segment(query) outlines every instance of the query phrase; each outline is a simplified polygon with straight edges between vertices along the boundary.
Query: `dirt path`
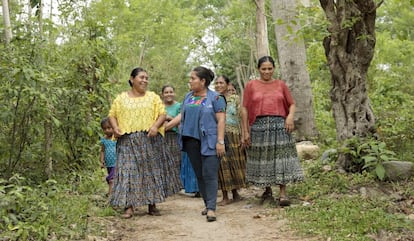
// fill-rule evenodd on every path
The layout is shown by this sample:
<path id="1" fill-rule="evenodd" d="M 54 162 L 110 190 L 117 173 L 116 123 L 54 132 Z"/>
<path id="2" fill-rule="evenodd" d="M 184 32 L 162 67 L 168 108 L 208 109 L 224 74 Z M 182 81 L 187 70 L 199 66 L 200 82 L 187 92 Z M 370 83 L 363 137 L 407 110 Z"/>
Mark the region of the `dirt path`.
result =
<path id="1" fill-rule="evenodd" d="M 223 207 L 218 207 L 217 212 L 217 222 L 207 223 L 205 216 L 200 215 L 203 208 L 202 200 L 185 194 L 181 193 L 169 198 L 166 202 L 157 205 L 161 212 L 162 216 L 151 216 L 146 214 L 147 207 L 140 207 L 131 219 L 126 220 L 119 217 L 112 217 L 108 219 L 107 232 L 107 238 L 104 240 L 113 241 L 117 240 L 122 241 L 144 241 L 148 240 L 155 241 L 191 241 L 195 240 L 202 241 L 206 240 L 215 241 L 275 240 L 292 241 L 305 240 L 319 240 L 315 238 L 302 237 L 290 230 L 284 217 L 284 209 L 279 207 L 271 208 L 267 205 L 261 205 L 255 195 L 261 192 L 261 189 L 242 189 L 241 194 L 244 198 L 243 200 Z M 220 196 L 217 200 L 221 200 Z"/>

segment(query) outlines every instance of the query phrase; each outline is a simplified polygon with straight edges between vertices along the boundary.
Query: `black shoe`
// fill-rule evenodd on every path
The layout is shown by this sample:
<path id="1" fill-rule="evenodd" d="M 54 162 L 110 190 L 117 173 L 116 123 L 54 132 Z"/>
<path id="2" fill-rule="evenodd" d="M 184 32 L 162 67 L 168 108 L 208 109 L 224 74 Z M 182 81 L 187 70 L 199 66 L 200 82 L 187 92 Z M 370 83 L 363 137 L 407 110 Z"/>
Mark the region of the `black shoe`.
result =
<path id="1" fill-rule="evenodd" d="M 207 215 L 208 210 L 206 209 L 204 209 L 201 213 L 201 215 L 205 216 L 206 215 Z"/>
<path id="2" fill-rule="evenodd" d="M 207 216 L 207 222 L 212 222 L 216 221 L 216 216 Z"/>

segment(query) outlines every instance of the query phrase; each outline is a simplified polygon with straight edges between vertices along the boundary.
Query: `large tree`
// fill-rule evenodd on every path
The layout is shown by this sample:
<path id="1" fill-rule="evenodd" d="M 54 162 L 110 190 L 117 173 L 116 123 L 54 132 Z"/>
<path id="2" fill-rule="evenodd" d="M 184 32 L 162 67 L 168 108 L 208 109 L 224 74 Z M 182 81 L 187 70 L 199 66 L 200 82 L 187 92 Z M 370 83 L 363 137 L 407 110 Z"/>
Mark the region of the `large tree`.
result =
<path id="1" fill-rule="evenodd" d="M 375 34 L 375 29 L 376 9 L 382 2 L 377 3 L 373 0 L 320 0 L 321 5 L 329 22 L 328 30 L 329 34 L 324 40 L 324 47 L 331 75 L 331 79 L 332 85 L 330 93 L 333 113 L 336 124 L 337 140 L 341 143 L 348 139 L 355 137 L 365 137 L 369 136 L 375 132 L 375 117 L 367 93 L 366 81 L 367 77 L 367 72 L 374 54 L 374 50 L 376 41 Z M 351 158 L 347 155 L 341 154 L 338 160 L 338 164 L 346 169 L 350 166 Z"/>
<path id="2" fill-rule="evenodd" d="M 297 17 L 298 13 L 297 8 L 298 7 L 297 0 L 272 0 L 272 13 L 275 24 L 274 27 L 276 38 L 279 63 L 281 76 L 286 82 L 289 87 L 296 102 L 296 106 L 295 123 L 297 131 L 297 140 L 309 140 L 317 135 L 313 111 L 313 99 L 310 78 L 306 65 L 306 50 L 303 38 L 298 33 L 301 27 Z"/>

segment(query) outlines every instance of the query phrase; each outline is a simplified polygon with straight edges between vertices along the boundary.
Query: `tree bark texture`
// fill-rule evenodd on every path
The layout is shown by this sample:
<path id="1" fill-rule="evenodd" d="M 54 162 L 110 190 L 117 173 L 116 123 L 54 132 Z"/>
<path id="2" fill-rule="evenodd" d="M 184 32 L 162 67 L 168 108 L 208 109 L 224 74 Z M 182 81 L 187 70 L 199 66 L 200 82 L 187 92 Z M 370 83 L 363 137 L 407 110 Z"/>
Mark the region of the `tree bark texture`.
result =
<path id="1" fill-rule="evenodd" d="M 272 0 L 272 14 L 275 25 L 275 31 L 280 71 L 282 78 L 287 84 L 294 98 L 296 103 L 295 124 L 297 132 L 297 140 L 307 140 L 311 139 L 317 135 L 313 110 L 313 99 L 309 74 L 306 65 L 306 50 L 304 40 L 296 34 L 301 27 L 297 18 L 297 0 Z"/>
<path id="2" fill-rule="evenodd" d="M 4 24 L 5 38 L 5 43 L 7 46 L 10 42 L 12 38 L 11 23 L 10 21 L 9 8 L 8 0 L 2 0 L 3 19 Z"/>
<path id="3" fill-rule="evenodd" d="M 367 93 L 366 82 L 367 72 L 373 57 L 376 40 L 375 33 L 376 3 L 372 0 L 366 0 L 362 1 L 356 0 L 320 0 L 321 5 L 330 24 L 328 28 L 330 35 L 324 39 L 324 47 L 331 75 L 331 79 L 332 87 L 330 93 L 332 104 L 333 115 L 336 122 L 337 141 L 342 141 L 354 137 L 365 137 L 374 132 L 375 119 Z"/>
<path id="4" fill-rule="evenodd" d="M 267 22 L 265 12 L 265 0 L 255 0 L 256 6 L 256 39 L 257 59 L 258 59 L 264 56 L 268 56 L 269 54 L 268 36 L 267 27 Z"/>
<path id="5" fill-rule="evenodd" d="M 328 28 L 330 35 L 325 38 L 323 43 L 331 75 L 331 89 L 330 93 L 333 114 L 336 124 L 336 131 L 337 139 L 340 143 L 345 144 L 345 140 L 355 137 L 368 137 L 375 133 L 375 118 L 367 93 L 366 82 L 367 72 L 374 54 L 374 50 L 376 41 L 375 35 L 376 3 L 372 0 L 320 0 L 321 5 L 330 24 Z M 352 157 L 346 153 L 340 153 L 337 162 L 338 167 L 347 171 L 352 171 Z"/>

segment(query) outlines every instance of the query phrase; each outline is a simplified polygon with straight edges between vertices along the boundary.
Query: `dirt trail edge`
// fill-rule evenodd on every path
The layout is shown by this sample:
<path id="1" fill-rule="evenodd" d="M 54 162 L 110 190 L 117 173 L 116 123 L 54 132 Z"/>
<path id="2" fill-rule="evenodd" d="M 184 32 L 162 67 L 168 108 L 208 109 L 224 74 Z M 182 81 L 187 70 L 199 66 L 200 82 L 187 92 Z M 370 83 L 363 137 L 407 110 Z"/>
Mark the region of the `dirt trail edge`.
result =
<path id="1" fill-rule="evenodd" d="M 284 215 L 285 209 L 278 207 L 269 207 L 269 205 L 261 204 L 255 196 L 256 194 L 260 194 L 263 190 L 255 188 L 241 189 L 243 200 L 224 206 L 218 206 L 216 212 L 218 221 L 210 223 L 206 221 L 206 217 L 201 215 L 203 208 L 202 200 L 183 193 L 176 194 L 175 196 L 168 198 L 166 202 L 156 205 L 161 212 L 162 216 L 151 216 L 147 214 L 147 207 L 141 207 L 137 209 L 135 215 L 130 219 L 123 219 L 117 216 L 106 218 L 107 222 L 107 238 L 94 240 L 121 241 L 144 241 L 148 240 L 155 241 L 190 241 L 195 240 L 202 241 L 206 240 L 213 241 L 219 241 L 223 240 L 228 241 L 267 240 L 300 241 L 321 240 L 314 237 L 302 237 L 290 230 Z M 217 200 L 221 200 L 220 196 Z"/>

